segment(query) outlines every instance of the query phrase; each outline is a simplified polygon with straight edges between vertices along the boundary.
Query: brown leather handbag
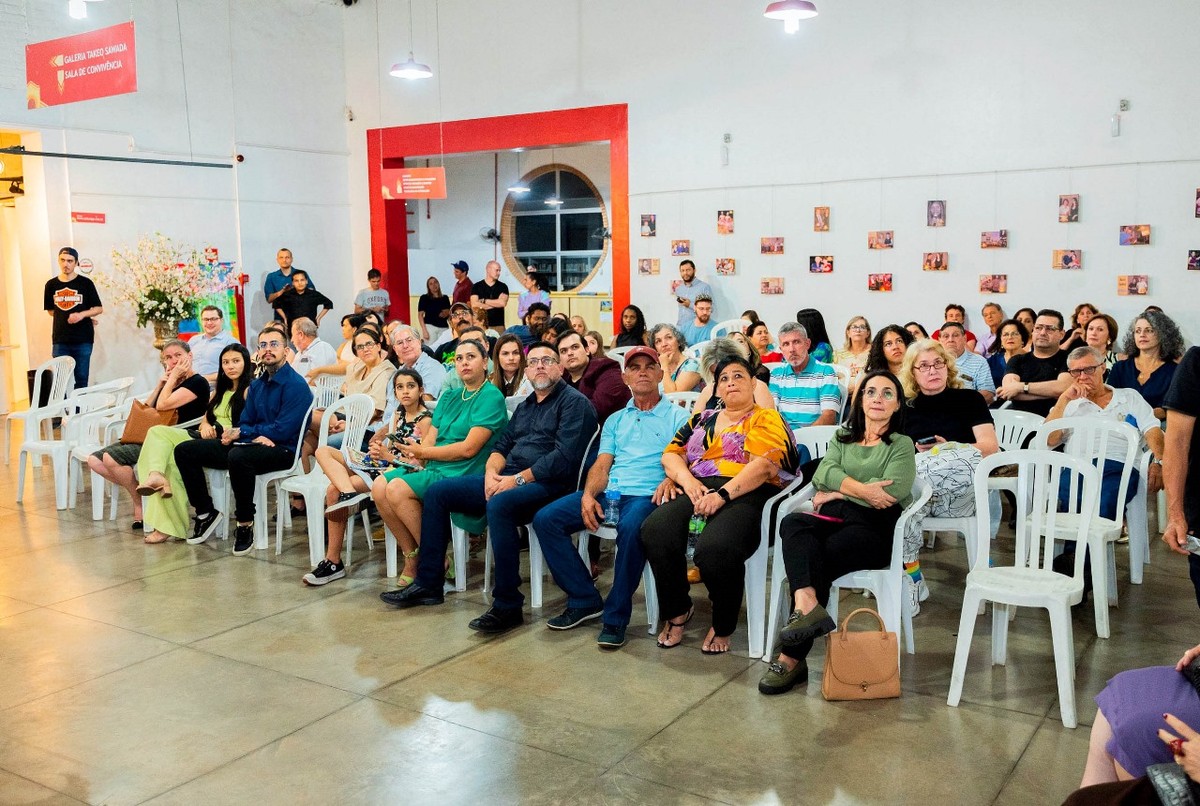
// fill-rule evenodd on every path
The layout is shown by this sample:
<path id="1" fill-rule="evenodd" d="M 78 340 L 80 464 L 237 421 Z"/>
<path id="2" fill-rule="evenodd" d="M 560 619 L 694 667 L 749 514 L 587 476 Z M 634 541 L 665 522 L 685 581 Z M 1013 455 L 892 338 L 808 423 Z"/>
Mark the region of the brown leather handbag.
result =
<path id="1" fill-rule="evenodd" d="M 898 654 L 898 639 L 896 633 L 888 632 L 878 612 L 868 608 L 859 608 L 847 615 L 836 632 L 826 635 L 826 657 L 822 685 L 822 694 L 826 700 L 861 700 L 899 697 L 901 693 Z M 873 616 L 878 623 L 880 629 L 852 632 L 848 630 L 849 621 L 861 614 Z"/>
<path id="2" fill-rule="evenodd" d="M 155 407 L 135 399 L 132 403 L 125 427 L 119 440 L 120 444 L 143 444 L 147 433 L 151 427 L 158 425 L 174 425 L 177 420 L 178 410 L 160 412 Z"/>

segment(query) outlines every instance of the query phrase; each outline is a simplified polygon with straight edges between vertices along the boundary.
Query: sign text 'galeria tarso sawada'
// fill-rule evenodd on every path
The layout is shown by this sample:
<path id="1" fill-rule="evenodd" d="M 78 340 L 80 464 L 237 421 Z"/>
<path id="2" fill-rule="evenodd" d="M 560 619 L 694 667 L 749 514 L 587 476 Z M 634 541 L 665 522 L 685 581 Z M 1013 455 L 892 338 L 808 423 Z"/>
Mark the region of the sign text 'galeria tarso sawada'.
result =
<path id="1" fill-rule="evenodd" d="M 53 106 L 137 91 L 134 22 L 125 23 L 89 32 L 27 45 L 26 50 L 27 102 L 30 109 Z"/>

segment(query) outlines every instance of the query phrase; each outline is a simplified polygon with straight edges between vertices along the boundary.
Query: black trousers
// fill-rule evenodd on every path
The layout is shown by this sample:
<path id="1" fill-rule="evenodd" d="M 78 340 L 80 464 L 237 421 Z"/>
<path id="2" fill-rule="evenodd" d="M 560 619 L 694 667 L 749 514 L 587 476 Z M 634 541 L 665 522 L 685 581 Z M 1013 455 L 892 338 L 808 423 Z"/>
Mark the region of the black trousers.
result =
<path id="1" fill-rule="evenodd" d="M 821 506 L 821 514 L 842 518 L 842 523 L 828 522 L 799 513 L 788 515 L 781 524 L 780 536 L 786 573 L 793 599 L 796 591 L 808 587 L 814 588 L 819 602 L 824 606 L 828 603 L 832 582 L 844 574 L 859 570 L 884 568 L 890 562 L 894 528 L 903 509 L 897 504 L 882 510 L 865 507 L 847 500 L 834 500 Z M 798 659 L 804 659 L 813 646 L 811 640 L 798 645 L 783 648 L 783 654 Z"/>
<path id="2" fill-rule="evenodd" d="M 726 504 L 709 519 L 697 543 L 694 560 L 708 589 L 712 608 L 713 628 L 717 636 L 729 636 L 735 631 L 744 591 L 744 563 L 757 549 L 761 540 L 760 523 L 764 504 L 780 490 L 772 485 L 766 484 Z M 691 605 L 686 556 L 689 522 L 694 510 L 691 500 L 685 494 L 656 508 L 643 523 L 640 538 L 644 553 L 654 572 L 661 614 L 665 618 L 675 618 L 687 612 Z M 699 480 L 710 489 L 715 489 L 729 482 L 729 477 L 712 477 Z"/>
<path id="3" fill-rule="evenodd" d="M 198 439 L 180 443 L 175 449 L 175 460 L 191 503 L 197 514 L 212 512 L 214 505 L 206 483 L 205 468 L 228 469 L 230 478 L 230 484 L 235 503 L 235 518 L 240 523 L 251 523 L 255 518 L 254 491 L 256 477 L 261 474 L 286 469 L 293 465 L 295 454 L 289 449 L 256 444 L 242 445 L 222 445 L 219 439 Z"/>

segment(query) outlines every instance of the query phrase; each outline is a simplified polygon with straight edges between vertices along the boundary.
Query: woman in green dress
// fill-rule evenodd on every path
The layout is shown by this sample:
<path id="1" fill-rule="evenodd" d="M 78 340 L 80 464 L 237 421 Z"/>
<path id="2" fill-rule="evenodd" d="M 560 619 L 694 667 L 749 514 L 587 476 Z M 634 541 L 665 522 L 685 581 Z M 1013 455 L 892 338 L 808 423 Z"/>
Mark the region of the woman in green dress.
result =
<path id="1" fill-rule="evenodd" d="M 222 430 L 237 424 L 252 377 L 250 353 L 242 344 L 231 344 L 223 349 L 219 357 L 219 368 L 215 391 L 201 421 L 195 429 L 184 429 L 171 426 L 154 426 L 148 431 L 137 462 L 137 477 L 142 480 L 136 492 L 147 497 L 144 515 L 145 526 L 151 530 L 144 539 L 145 543 L 163 543 L 173 537 L 184 538 L 189 530 L 188 499 L 174 459 L 174 447 L 195 437 L 212 438 L 219 436 Z"/>
<path id="2" fill-rule="evenodd" d="M 434 411 L 432 426 L 420 442 L 401 446 L 400 451 L 404 461 L 422 467 L 420 471 L 390 470 L 374 482 L 372 494 L 380 515 L 395 537 L 405 558 L 405 567 L 399 578 L 399 588 L 412 584 L 416 569 L 423 497 L 430 484 L 444 478 L 483 473 L 492 446 L 507 423 L 508 415 L 503 393 L 487 379 L 488 349 L 482 342 L 470 339 L 458 343 L 455 355 L 455 368 L 463 386 L 444 390 Z M 454 515 L 455 523 L 470 533 L 482 533 L 486 518 Z"/>

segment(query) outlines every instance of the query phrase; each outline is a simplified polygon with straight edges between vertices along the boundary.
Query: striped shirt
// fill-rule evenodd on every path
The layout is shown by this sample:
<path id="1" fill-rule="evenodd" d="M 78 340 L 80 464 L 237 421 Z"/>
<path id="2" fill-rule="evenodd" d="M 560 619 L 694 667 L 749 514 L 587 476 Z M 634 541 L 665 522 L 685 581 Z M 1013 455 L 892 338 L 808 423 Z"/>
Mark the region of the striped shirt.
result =
<path id="1" fill-rule="evenodd" d="M 980 392 L 989 392 L 993 394 L 996 392 L 996 387 L 987 361 L 977 354 L 966 350 L 962 356 L 956 357 L 955 362 L 964 387 Z"/>
<path id="2" fill-rule="evenodd" d="M 803 427 L 813 424 L 821 415 L 824 410 L 831 410 L 836 417 L 841 407 L 841 395 L 836 372 L 833 367 L 810 357 L 804 369 L 797 374 L 789 364 L 773 369 L 770 375 L 769 388 L 777 409 L 791 428 Z"/>

